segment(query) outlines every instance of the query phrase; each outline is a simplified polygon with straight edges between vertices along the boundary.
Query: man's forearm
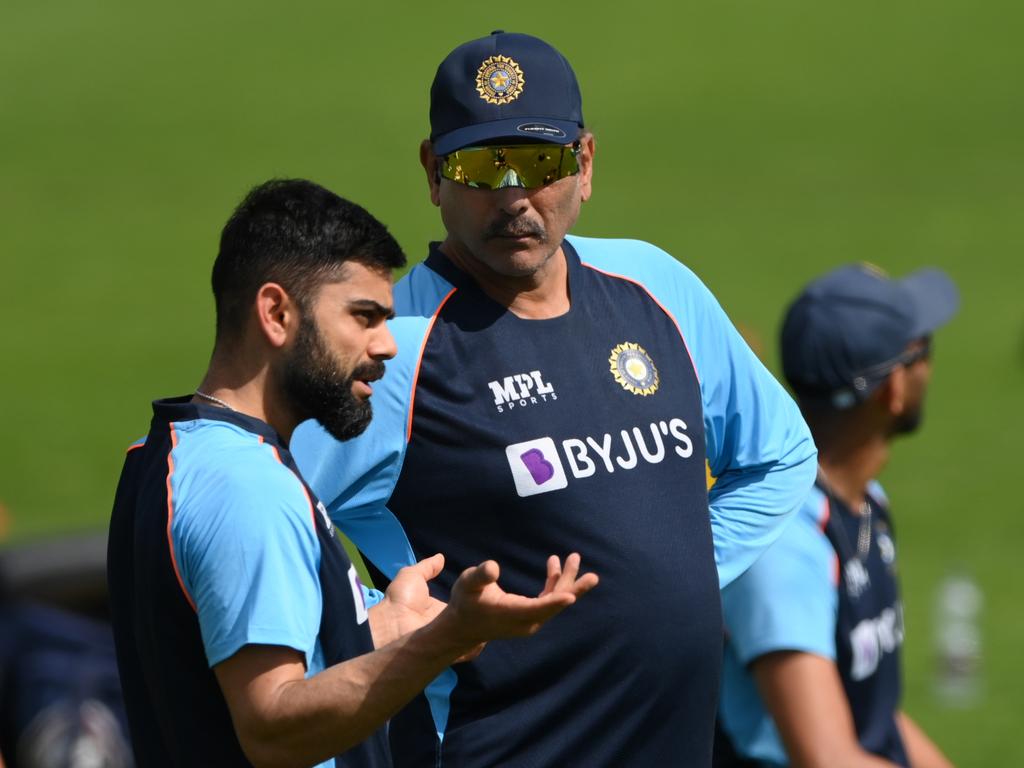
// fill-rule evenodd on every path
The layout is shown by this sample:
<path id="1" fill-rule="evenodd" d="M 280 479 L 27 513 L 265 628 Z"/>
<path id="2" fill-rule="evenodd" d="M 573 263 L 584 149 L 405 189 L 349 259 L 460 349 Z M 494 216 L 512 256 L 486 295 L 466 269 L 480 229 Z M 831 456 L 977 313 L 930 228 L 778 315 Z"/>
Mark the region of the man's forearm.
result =
<path id="1" fill-rule="evenodd" d="M 831 660 L 814 654 L 781 650 L 763 655 L 752 661 L 751 669 L 764 704 L 776 724 L 792 768 L 898 768 L 891 761 L 866 752 L 858 742 L 853 719 L 835 663 Z"/>
<path id="2" fill-rule="evenodd" d="M 249 703 L 260 701 L 262 706 L 242 707 L 235 717 L 235 727 L 246 755 L 257 766 L 312 765 L 342 753 L 364 740 L 419 692 L 436 676 L 471 647 L 457 642 L 443 624 L 434 622 L 375 651 L 335 665 L 309 678 L 282 679 L 279 652 L 295 654 L 287 649 L 250 646 L 239 652 L 237 660 L 251 676 L 254 672 L 248 663 L 270 667 L 265 675 L 256 673 L 250 685 L 271 688 L 247 699 Z"/>
<path id="3" fill-rule="evenodd" d="M 546 586 L 536 598 L 507 593 L 497 584 L 501 567 L 492 560 L 464 570 L 451 590 L 451 602 L 428 622 L 377 650 L 338 664 L 307 679 L 304 655 L 294 649 L 277 646 L 248 645 L 214 668 L 246 756 L 257 766 L 313 765 L 345 751 L 366 738 L 451 663 L 477 655 L 489 639 L 529 636 L 599 583 L 596 574 L 579 575 L 580 558 L 577 552 L 566 556 L 564 567 L 557 556 L 548 557 Z M 444 558 L 437 555 L 401 570 L 389 588 L 387 598 L 394 608 L 407 607 L 409 620 L 418 623 L 441 604 L 429 597 L 426 582 L 443 568 Z"/>
<path id="4" fill-rule="evenodd" d="M 897 720 L 910 762 L 911 768 L 953 768 L 953 765 L 940 749 L 927 735 L 906 713 L 902 711 L 898 713 Z"/>

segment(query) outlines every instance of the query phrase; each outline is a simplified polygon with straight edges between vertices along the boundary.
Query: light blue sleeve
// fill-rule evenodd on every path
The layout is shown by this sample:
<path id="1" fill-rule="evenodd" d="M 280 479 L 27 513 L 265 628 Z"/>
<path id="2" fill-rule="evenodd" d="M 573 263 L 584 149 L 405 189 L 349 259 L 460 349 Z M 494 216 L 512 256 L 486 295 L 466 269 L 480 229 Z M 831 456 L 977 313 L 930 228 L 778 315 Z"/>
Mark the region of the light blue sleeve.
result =
<path id="1" fill-rule="evenodd" d="M 704 410 L 707 456 L 711 473 L 718 479 L 709 493 L 711 523 L 720 584 L 724 587 L 740 575 L 779 535 L 813 484 L 817 468 L 816 450 L 809 431 L 794 402 L 746 344 L 712 294 L 692 272 L 656 246 L 637 241 L 595 240 L 571 237 L 583 261 L 640 283 L 676 321 L 688 348 L 700 382 Z"/>
<path id="2" fill-rule="evenodd" d="M 406 450 L 408 422 L 413 389 L 424 342 L 436 313 L 453 287 L 426 266 L 418 265 L 394 287 L 396 317 L 388 323 L 398 347 L 397 357 L 387 362 L 384 376 L 375 386 L 371 401 L 373 417 L 366 431 L 354 439 L 342 442 L 335 440 L 315 421 L 304 422 L 293 433 L 289 448 L 303 476 L 326 507 L 333 521 L 370 561 L 390 579 L 401 568 L 416 561 L 405 531 L 386 505 L 398 480 Z"/>
<path id="3" fill-rule="evenodd" d="M 211 667 L 231 657 L 246 644 L 282 645 L 304 653 L 308 670 L 318 638 L 322 607 L 319 577 L 320 553 L 311 504 L 297 476 L 273 457 L 271 448 L 248 435 L 252 444 L 240 449 L 234 440 L 222 445 L 216 439 L 194 449 L 194 434 L 179 428 L 179 441 L 172 454 L 175 464 L 171 478 L 172 510 L 171 539 L 182 584 L 196 609 L 208 662 Z M 212 428 L 224 431 L 236 428 L 226 425 Z"/>
<path id="4" fill-rule="evenodd" d="M 824 500 L 819 492 L 813 491 L 795 520 L 750 568 L 722 591 L 723 612 L 730 644 L 741 664 L 746 665 L 766 653 L 785 650 L 812 653 L 832 660 L 836 657 L 835 630 L 838 605 L 836 559 L 835 552 L 821 528 Z"/>
<path id="5" fill-rule="evenodd" d="M 867 490 L 867 494 L 871 496 L 875 502 L 887 510 L 890 505 L 889 499 L 882 485 L 875 479 L 868 481 Z"/>
<path id="6" fill-rule="evenodd" d="M 384 599 L 384 593 L 377 589 L 368 588 L 360 583 L 360 587 L 362 592 L 364 605 L 367 608 L 373 607 L 379 603 Z"/>

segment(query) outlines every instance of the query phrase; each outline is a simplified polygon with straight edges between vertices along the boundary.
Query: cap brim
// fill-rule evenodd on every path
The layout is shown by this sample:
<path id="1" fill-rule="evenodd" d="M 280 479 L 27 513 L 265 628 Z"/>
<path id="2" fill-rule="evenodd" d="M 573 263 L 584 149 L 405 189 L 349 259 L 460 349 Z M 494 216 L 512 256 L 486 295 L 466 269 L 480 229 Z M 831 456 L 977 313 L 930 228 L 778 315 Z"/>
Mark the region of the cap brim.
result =
<path id="1" fill-rule="evenodd" d="M 914 304 L 915 314 L 915 324 L 911 338 L 919 338 L 930 334 L 950 320 L 958 310 L 960 302 L 959 290 L 946 273 L 936 268 L 925 268 L 912 273 L 899 281 L 910 296 Z"/>
<path id="2" fill-rule="evenodd" d="M 461 148 L 478 145 L 498 140 L 531 140 L 559 144 L 568 144 L 574 142 L 579 137 L 580 127 L 578 123 L 541 117 L 518 117 L 477 124 L 455 130 L 432 139 L 434 152 L 438 155 L 445 155 Z"/>

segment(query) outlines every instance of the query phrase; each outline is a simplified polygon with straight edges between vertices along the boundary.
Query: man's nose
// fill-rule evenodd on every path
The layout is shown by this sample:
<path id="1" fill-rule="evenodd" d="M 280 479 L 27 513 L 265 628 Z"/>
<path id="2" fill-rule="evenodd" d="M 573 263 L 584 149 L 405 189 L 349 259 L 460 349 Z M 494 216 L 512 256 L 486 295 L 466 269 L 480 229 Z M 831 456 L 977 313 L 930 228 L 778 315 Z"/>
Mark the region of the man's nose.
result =
<path id="1" fill-rule="evenodd" d="M 529 190 L 516 186 L 506 186 L 492 191 L 500 210 L 510 216 L 518 216 L 525 212 L 529 209 L 530 205 L 528 194 Z"/>
<path id="2" fill-rule="evenodd" d="M 368 347 L 368 352 L 369 356 L 376 360 L 388 360 L 394 358 L 397 353 L 397 344 L 387 324 L 383 322 Z"/>

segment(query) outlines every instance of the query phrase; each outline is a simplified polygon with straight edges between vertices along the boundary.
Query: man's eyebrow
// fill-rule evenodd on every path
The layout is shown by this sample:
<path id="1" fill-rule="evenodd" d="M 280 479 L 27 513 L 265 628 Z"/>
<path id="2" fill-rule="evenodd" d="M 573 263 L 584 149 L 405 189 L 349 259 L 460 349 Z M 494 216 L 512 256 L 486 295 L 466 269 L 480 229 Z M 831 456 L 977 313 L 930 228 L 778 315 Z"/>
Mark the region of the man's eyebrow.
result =
<path id="1" fill-rule="evenodd" d="M 383 305 L 375 300 L 369 299 L 353 299 L 348 302 L 348 306 L 352 309 L 367 311 L 384 316 L 389 320 L 395 317 L 393 307 Z"/>

